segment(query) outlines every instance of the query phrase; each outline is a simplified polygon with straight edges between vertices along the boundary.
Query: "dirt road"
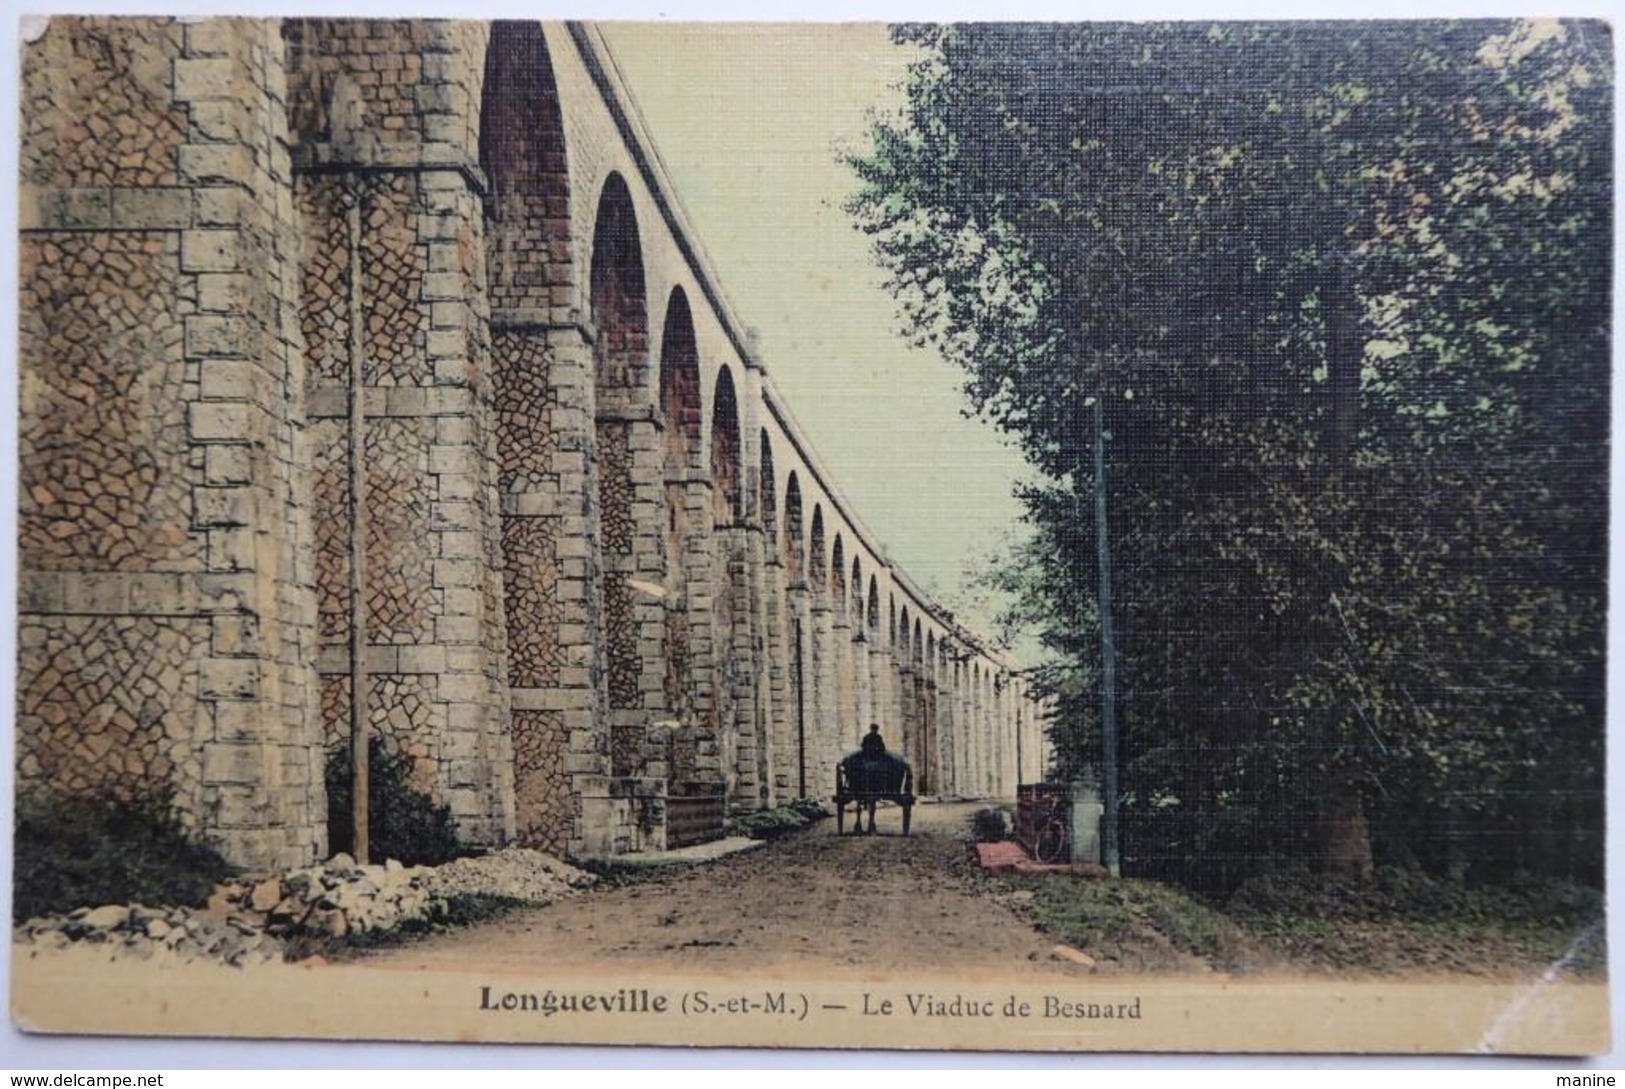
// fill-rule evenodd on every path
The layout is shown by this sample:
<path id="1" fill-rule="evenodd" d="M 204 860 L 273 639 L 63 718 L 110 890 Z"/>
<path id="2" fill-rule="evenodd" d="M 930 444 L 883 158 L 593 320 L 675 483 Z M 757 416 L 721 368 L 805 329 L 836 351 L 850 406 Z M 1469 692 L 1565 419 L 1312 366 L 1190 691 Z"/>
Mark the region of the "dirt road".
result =
<path id="1" fill-rule="evenodd" d="M 495 922 L 365 955 L 369 966 L 394 969 L 500 969 L 504 971 L 637 968 L 644 973 L 781 969 L 805 976 L 852 977 L 879 973 L 952 974 L 959 978 L 1074 978 L 1089 969 L 1051 957 L 1053 945 L 1005 903 L 975 889 L 976 874 L 969 857 L 967 827 L 972 805 L 917 806 L 912 837 L 900 837 L 896 810 L 881 812 L 881 837 L 837 837 L 832 820 L 749 852 L 621 886 L 595 888 L 545 908 L 517 913 Z"/>

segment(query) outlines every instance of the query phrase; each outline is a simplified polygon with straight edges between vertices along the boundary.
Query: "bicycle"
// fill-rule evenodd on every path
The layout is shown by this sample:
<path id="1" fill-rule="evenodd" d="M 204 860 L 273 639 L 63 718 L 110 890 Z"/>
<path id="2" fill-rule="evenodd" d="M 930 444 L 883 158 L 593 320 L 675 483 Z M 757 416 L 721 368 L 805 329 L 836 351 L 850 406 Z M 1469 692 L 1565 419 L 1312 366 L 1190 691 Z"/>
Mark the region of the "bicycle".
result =
<path id="1" fill-rule="evenodd" d="M 1037 861 L 1049 864 L 1062 863 L 1070 861 L 1070 833 L 1065 823 L 1058 818 L 1052 818 L 1039 830 L 1034 840 L 1034 856 Z"/>

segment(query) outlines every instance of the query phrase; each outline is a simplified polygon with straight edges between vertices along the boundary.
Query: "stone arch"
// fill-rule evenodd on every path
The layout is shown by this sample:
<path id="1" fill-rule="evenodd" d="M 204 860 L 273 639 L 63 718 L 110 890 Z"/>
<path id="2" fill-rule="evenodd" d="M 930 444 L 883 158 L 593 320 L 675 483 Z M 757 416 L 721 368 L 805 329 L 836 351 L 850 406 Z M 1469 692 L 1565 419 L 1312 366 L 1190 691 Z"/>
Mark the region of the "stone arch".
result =
<path id="1" fill-rule="evenodd" d="M 570 224 L 568 155 L 558 93 L 543 28 L 537 22 L 494 21 L 485 57 L 478 140 L 480 162 L 491 187 L 485 206 L 485 262 L 492 314 L 491 367 L 500 502 L 501 592 L 507 637 L 507 684 L 515 691 L 557 688 L 568 649 L 564 644 L 565 612 L 587 610 L 587 601 L 566 601 L 559 577 L 559 542 L 588 530 L 584 519 L 573 525 L 553 512 L 557 510 L 557 460 L 562 438 L 555 414 L 560 405 L 554 371 L 559 351 L 546 329 L 555 316 L 556 296 L 573 297 L 575 279 Z M 531 706 L 511 711 L 515 832 L 520 842 L 560 852 L 569 846 L 572 808 L 566 771 L 569 736 L 562 711 Z"/>
<path id="2" fill-rule="evenodd" d="M 690 307 L 682 286 L 673 287 L 667 304 L 659 355 L 660 406 L 665 427 L 665 457 L 667 478 L 682 477 L 700 468 L 703 410 L 697 345 Z"/>
<path id="3" fill-rule="evenodd" d="M 878 634 L 880 621 L 878 585 L 876 576 L 871 575 L 869 582 L 867 608 L 867 625 L 872 633 Z"/>
<path id="4" fill-rule="evenodd" d="M 913 613 L 906 600 L 899 612 L 890 663 L 896 686 L 896 696 L 900 730 L 899 744 L 904 757 L 913 766 L 917 788 L 923 790 L 921 779 L 923 767 L 919 759 L 920 728 L 917 684 L 919 679 L 913 670 L 912 634 L 915 629 Z"/>
<path id="5" fill-rule="evenodd" d="M 778 498 L 773 479 L 773 442 L 767 435 L 767 427 L 762 427 L 762 456 L 762 467 L 757 475 L 759 479 L 757 483 L 762 499 L 762 532 L 767 538 L 767 548 L 772 549 L 778 542 Z"/>
<path id="6" fill-rule="evenodd" d="M 847 611 L 846 590 L 846 573 L 843 535 L 837 530 L 833 543 L 830 567 L 830 578 L 829 593 L 837 616 L 845 616 Z"/>
<path id="7" fill-rule="evenodd" d="M 981 663 L 979 657 L 972 662 L 970 673 L 971 715 L 970 723 L 971 751 L 975 754 L 970 787 L 973 793 L 981 794 L 985 791 L 987 761 L 986 704 Z"/>
<path id="8" fill-rule="evenodd" d="M 546 311 L 553 307 L 553 289 L 573 286 L 568 159 L 560 102 L 543 27 L 534 21 L 494 20 L 485 59 L 478 143 L 480 162 L 488 180 L 486 256 L 492 309 L 517 308 Z"/>
<path id="9" fill-rule="evenodd" d="M 712 477 L 714 512 L 716 525 L 734 525 L 743 518 L 742 464 L 741 460 L 742 448 L 737 400 L 730 370 L 724 365 L 719 372 L 713 396 L 710 469 Z"/>
<path id="10" fill-rule="evenodd" d="M 774 463 L 771 442 L 766 428 L 760 431 L 760 466 L 758 478 L 759 498 L 759 507 L 761 511 L 766 544 L 770 550 L 778 543 L 778 516 L 775 487 Z"/>
<path id="11" fill-rule="evenodd" d="M 753 807 L 759 802 L 754 751 L 745 747 L 746 739 L 754 740 L 751 697 L 745 687 L 752 644 L 750 625 L 752 605 L 747 578 L 747 541 L 744 535 L 743 451 L 738 404 L 731 370 L 725 365 L 719 368 L 711 397 L 709 465 L 711 483 L 714 560 L 712 584 L 713 593 L 714 699 L 717 708 L 718 746 L 729 796 Z"/>
<path id="12" fill-rule="evenodd" d="M 810 529 L 807 578 L 815 597 L 821 598 L 825 592 L 826 571 L 825 536 L 821 504 L 815 502 Z"/>
<path id="13" fill-rule="evenodd" d="M 701 467 L 703 412 L 697 345 L 690 309 L 682 286 L 672 288 L 665 312 L 658 361 L 661 418 L 664 424 L 663 471 L 665 510 L 664 559 L 666 596 L 664 600 L 664 691 L 667 714 L 680 721 L 689 720 L 695 709 L 692 676 L 692 621 L 689 614 L 688 557 L 696 513 L 690 501 L 691 477 Z"/>
<path id="14" fill-rule="evenodd" d="M 635 210 L 630 191 L 620 174 L 611 172 L 602 186 L 595 222 L 590 273 L 590 303 L 595 332 L 595 383 L 601 398 L 616 391 L 643 389 L 648 363 L 648 323 L 642 250 Z"/>
<path id="15" fill-rule="evenodd" d="M 921 622 L 916 615 L 910 647 L 910 661 L 917 666 L 921 665 L 923 648 Z"/>
<path id="16" fill-rule="evenodd" d="M 792 470 L 789 474 L 785 491 L 785 531 L 782 542 L 784 562 L 788 579 L 793 586 L 804 578 L 803 512 L 801 491 L 797 474 Z"/>
<path id="17" fill-rule="evenodd" d="M 603 606 L 602 623 L 610 712 L 641 709 L 643 700 L 640 620 L 631 581 L 638 569 L 636 551 L 640 527 L 657 535 L 658 503 L 640 502 L 634 485 L 636 456 L 642 444 L 633 441 L 634 431 L 647 426 L 648 321 L 641 242 L 632 196 L 620 174 L 611 173 L 603 183 L 596 213 L 589 278 L 591 317 L 595 328 L 594 373 Z M 635 775 L 642 732 L 619 730 L 611 723 L 612 772 L 617 775 Z"/>
<path id="18" fill-rule="evenodd" d="M 933 628 L 926 626 L 923 646 L 916 636 L 916 653 L 921 655 L 919 670 L 920 739 L 920 789 L 922 793 L 940 791 L 940 776 L 942 749 L 939 714 L 940 710 L 938 681 L 936 669 L 936 635 Z"/>
<path id="19" fill-rule="evenodd" d="M 860 556 L 854 554 L 849 584 L 851 588 L 851 613 L 853 626 L 861 633 L 867 622 L 867 615 L 865 609 L 864 586 Z"/>

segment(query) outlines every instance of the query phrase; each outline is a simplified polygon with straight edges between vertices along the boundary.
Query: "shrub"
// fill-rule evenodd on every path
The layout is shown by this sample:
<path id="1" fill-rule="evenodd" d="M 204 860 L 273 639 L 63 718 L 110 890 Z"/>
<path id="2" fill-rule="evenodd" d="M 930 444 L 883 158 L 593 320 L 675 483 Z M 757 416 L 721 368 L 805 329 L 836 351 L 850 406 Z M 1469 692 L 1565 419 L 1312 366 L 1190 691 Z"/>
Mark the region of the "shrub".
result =
<path id="1" fill-rule="evenodd" d="M 743 835 L 755 839 L 770 839 L 804 827 L 806 822 L 787 807 L 753 813 L 740 818 L 733 822 L 732 832 L 737 835 Z"/>
<path id="2" fill-rule="evenodd" d="M 1000 810 L 992 808 L 983 808 L 975 813 L 972 820 L 972 830 L 974 839 L 978 842 L 994 842 L 1009 839 L 1008 826 L 1004 815 Z"/>
<path id="3" fill-rule="evenodd" d="M 369 858 L 357 861 L 395 859 L 406 865 L 438 865 L 467 854 L 460 843 L 448 806 L 434 804 L 431 798 L 410 786 L 411 760 L 386 751 L 378 738 L 369 739 Z M 328 802 L 329 851 L 355 853 L 352 808 L 353 763 L 347 746 L 328 751 L 325 776 Z"/>
<path id="4" fill-rule="evenodd" d="M 163 906 L 203 906 L 214 886 L 236 872 L 216 851 L 192 838 L 183 827 L 166 796 L 135 801 L 95 797 L 19 802 L 16 813 L 13 918 L 16 923 L 41 914 L 66 912 L 81 907 L 135 902 Z"/>
<path id="5" fill-rule="evenodd" d="M 810 822 L 828 818 L 832 815 L 829 809 L 819 800 L 812 798 L 799 798 L 788 803 L 788 807 Z"/>
<path id="6" fill-rule="evenodd" d="M 749 814 L 734 821 L 731 830 L 735 835 L 744 835 L 756 839 L 769 839 L 807 827 L 816 820 L 827 818 L 829 814 L 819 802 L 813 799 L 798 799 L 782 806 Z"/>

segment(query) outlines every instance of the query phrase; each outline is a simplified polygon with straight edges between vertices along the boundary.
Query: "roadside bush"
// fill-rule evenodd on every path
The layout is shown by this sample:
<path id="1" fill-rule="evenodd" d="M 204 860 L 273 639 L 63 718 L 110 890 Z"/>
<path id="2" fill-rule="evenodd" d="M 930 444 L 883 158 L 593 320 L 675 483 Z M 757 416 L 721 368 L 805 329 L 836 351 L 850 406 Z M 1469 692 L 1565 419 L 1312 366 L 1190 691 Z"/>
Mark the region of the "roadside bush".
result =
<path id="1" fill-rule="evenodd" d="M 371 858 L 356 861 L 396 859 L 405 865 L 439 865 L 467 854 L 459 841 L 448 805 L 435 805 L 428 796 L 410 786 L 411 760 L 386 751 L 377 737 L 369 742 L 369 842 Z M 329 850 L 354 854 L 352 803 L 353 763 L 347 746 L 328 750 L 325 774 L 328 803 Z"/>
<path id="2" fill-rule="evenodd" d="M 824 803 L 814 798 L 800 798 L 788 803 L 788 807 L 796 812 L 810 822 L 829 818 L 832 814 Z"/>
<path id="3" fill-rule="evenodd" d="M 972 828 L 973 838 L 978 842 L 996 842 L 1010 838 L 1009 828 L 1004 815 L 1000 810 L 988 807 L 977 811 L 972 818 Z"/>
<path id="4" fill-rule="evenodd" d="M 806 827 L 818 820 L 826 818 L 830 815 L 820 802 L 812 799 L 798 799 L 785 805 L 746 815 L 733 822 L 732 833 L 756 839 L 771 839 Z"/>
<path id="5" fill-rule="evenodd" d="M 215 850 L 193 839 L 183 827 L 166 796 L 137 801 L 104 798 L 19 801 L 15 816 L 13 922 L 41 915 L 71 911 L 79 907 L 131 903 L 170 906 L 203 906 L 214 886 L 236 872 Z"/>

